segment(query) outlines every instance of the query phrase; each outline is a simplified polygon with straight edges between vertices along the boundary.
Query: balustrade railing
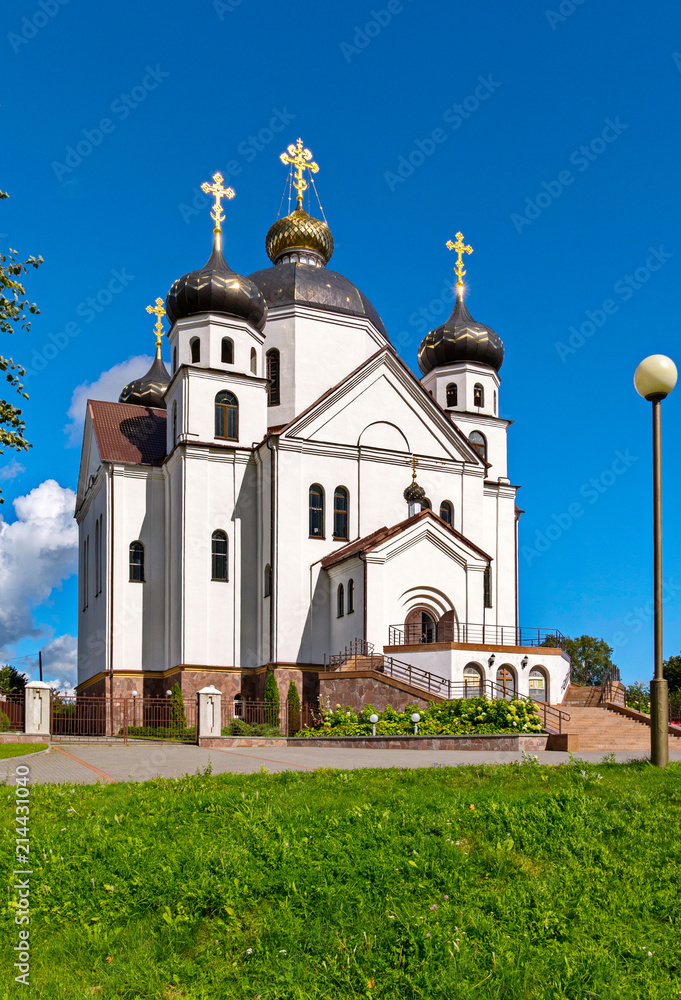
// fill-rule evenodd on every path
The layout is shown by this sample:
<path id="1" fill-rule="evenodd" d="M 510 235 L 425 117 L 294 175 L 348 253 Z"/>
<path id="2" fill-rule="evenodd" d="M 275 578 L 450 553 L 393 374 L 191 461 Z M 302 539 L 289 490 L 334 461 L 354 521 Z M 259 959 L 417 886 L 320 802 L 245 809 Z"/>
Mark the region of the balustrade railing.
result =
<path id="1" fill-rule="evenodd" d="M 565 638 L 559 630 L 510 625 L 494 625 L 459 622 L 433 622 L 425 624 L 417 623 L 390 625 L 388 646 L 415 645 L 429 643 L 440 643 L 483 644 L 533 647 L 548 646 L 565 648 Z"/>

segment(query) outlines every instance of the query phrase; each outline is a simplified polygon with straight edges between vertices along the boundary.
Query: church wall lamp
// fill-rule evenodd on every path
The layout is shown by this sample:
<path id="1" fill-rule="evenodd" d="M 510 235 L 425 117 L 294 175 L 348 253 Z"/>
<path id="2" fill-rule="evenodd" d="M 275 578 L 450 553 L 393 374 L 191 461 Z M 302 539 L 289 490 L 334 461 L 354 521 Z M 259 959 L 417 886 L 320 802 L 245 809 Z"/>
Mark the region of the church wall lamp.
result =
<path id="1" fill-rule="evenodd" d="M 521 661 L 521 666 L 523 669 L 527 668 L 527 667 L 529 663 L 529 658 L 526 654 Z"/>

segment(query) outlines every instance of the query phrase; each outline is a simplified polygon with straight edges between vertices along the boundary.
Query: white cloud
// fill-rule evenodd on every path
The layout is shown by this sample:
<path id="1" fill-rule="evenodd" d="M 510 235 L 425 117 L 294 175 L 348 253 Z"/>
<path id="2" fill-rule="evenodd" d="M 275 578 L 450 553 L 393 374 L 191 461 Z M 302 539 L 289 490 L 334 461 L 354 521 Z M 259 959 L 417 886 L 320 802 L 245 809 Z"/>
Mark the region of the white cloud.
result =
<path id="1" fill-rule="evenodd" d="M 0 470 L 0 481 L 8 481 L 15 478 L 25 471 L 25 467 L 13 457 L 7 466 L 1 469 Z"/>
<path id="2" fill-rule="evenodd" d="M 103 372 L 94 382 L 84 382 L 74 389 L 68 411 L 70 422 L 63 428 L 68 437 L 66 447 L 80 446 L 81 441 L 87 400 L 117 401 L 124 386 L 134 379 L 146 374 L 153 362 L 153 357 L 144 355 L 132 357 Z"/>
<path id="3" fill-rule="evenodd" d="M 52 687 L 63 692 L 72 692 L 77 681 L 77 636 L 66 634 L 55 638 L 46 646 L 42 647 L 43 673 L 44 680 Z"/>
<path id="4" fill-rule="evenodd" d="M 77 571 L 78 537 L 77 525 L 73 517 L 76 495 L 71 489 L 61 487 L 56 481 L 51 479 L 45 481 L 26 495 L 18 497 L 13 501 L 17 519 L 10 523 L 0 517 L 0 650 L 26 637 L 37 637 L 40 633 L 33 622 L 32 608 L 47 600 L 53 590 Z"/>

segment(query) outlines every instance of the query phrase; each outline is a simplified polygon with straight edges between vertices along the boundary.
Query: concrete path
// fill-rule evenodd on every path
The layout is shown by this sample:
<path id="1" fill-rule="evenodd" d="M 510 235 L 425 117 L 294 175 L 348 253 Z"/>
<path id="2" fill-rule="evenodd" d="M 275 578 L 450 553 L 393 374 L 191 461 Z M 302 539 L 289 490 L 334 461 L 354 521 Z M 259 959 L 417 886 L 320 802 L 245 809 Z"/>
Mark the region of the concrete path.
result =
<path id="1" fill-rule="evenodd" d="M 340 748 L 248 747 L 225 750 L 205 749 L 190 745 L 151 744 L 113 745 L 69 743 L 65 746 L 53 746 L 45 752 L 0 761 L 0 776 L 10 784 L 14 783 L 17 765 L 24 765 L 30 768 L 30 781 L 38 783 L 110 783 L 148 780 L 159 776 L 170 778 L 202 771 L 210 762 L 213 773 L 252 773 L 264 768 L 271 773 L 290 769 L 306 772 L 322 767 L 349 769 L 364 767 L 383 768 L 410 768 L 502 763 L 522 760 L 522 755 L 509 751 L 485 752 L 347 749 Z M 568 753 L 544 752 L 536 755 L 541 763 L 557 765 L 569 761 Z M 641 751 L 615 752 L 615 758 L 619 763 L 633 758 L 644 759 L 650 755 Z M 600 762 L 606 754 L 603 750 L 574 754 L 577 759 Z M 681 761 L 681 751 L 670 753 L 670 760 Z"/>

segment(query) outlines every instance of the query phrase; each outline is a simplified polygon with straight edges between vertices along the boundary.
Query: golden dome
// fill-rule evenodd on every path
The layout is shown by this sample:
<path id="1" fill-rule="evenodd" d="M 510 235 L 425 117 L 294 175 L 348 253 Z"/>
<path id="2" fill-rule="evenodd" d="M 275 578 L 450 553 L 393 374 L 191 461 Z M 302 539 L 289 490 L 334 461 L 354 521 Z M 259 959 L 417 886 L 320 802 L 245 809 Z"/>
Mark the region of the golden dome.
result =
<path id="1" fill-rule="evenodd" d="M 269 257 L 275 263 L 284 254 L 290 251 L 307 251 L 321 258 L 322 263 L 327 264 L 333 254 L 334 244 L 332 234 L 327 224 L 309 215 L 300 205 L 288 216 L 277 220 L 270 228 L 266 237 L 266 249 Z"/>

